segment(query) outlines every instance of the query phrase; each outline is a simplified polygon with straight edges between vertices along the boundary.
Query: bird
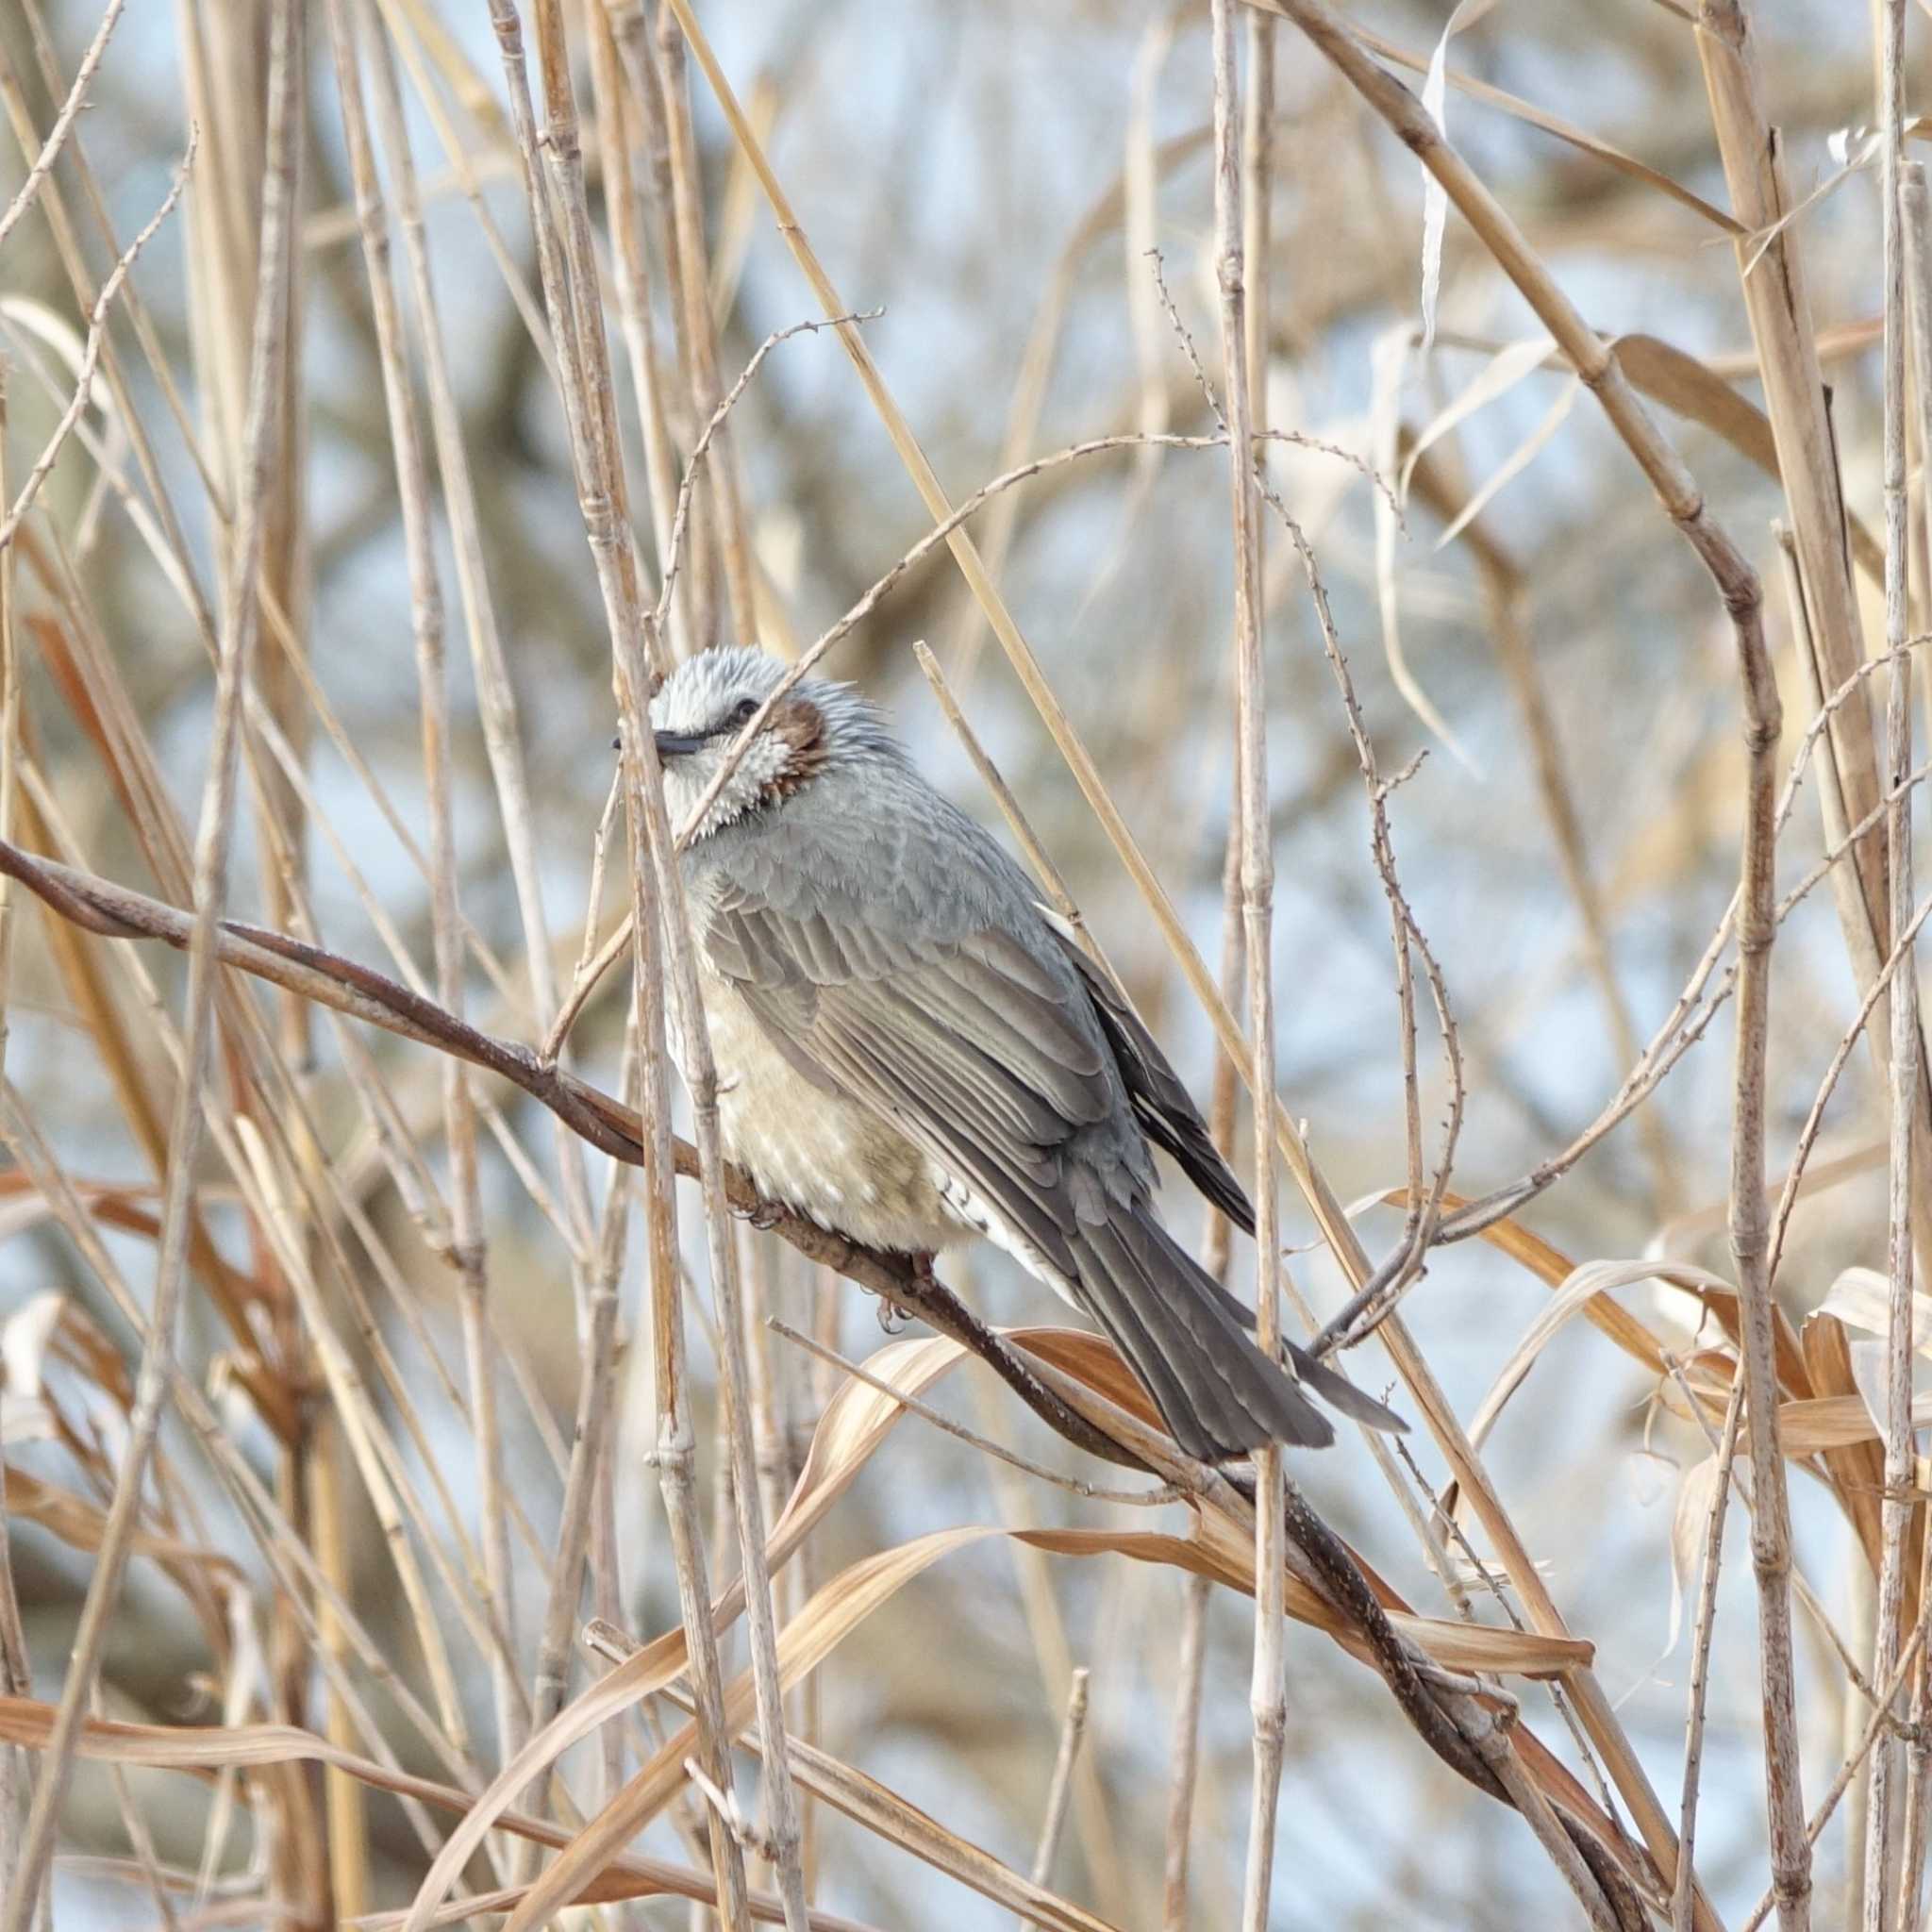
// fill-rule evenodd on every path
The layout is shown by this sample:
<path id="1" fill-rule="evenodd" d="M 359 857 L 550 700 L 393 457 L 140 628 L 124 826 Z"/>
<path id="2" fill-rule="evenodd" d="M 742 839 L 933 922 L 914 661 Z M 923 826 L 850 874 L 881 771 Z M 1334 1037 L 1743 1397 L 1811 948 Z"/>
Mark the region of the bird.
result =
<path id="1" fill-rule="evenodd" d="M 720 644 L 678 662 L 651 697 L 650 724 L 674 824 L 691 828 L 679 862 L 715 1073 L 722 1143 L 763 1196 L 855 1242 L 929 1267 L 938 1253 L 985 1236 L 1099 1325 L 1146 1390 L 1179 1448 L 1204 1462 L 1238 1461 L 1268 1443 L 1325 1447 L 1335 1428 L 1316 1401 L 1383 1430 L 1407 1426 L 1391 1410 L 1291 1343 L 1271 1360 L 1252 1340 L 1253 1313 L 1182 1247 L 1158 1216 L 1153 1147 L 1166 1152 L 1206 1198 L 1252 1237 L 1255 1212 L 1179 1078 L 1133 1008 L 996 839 L 930 784 L 876 706 L 849 685 L 808 675 L 779 693 L 788 667 L 759 648 Z M 753 721 L 758 728 L 722 787 L 714 782 Z"/>

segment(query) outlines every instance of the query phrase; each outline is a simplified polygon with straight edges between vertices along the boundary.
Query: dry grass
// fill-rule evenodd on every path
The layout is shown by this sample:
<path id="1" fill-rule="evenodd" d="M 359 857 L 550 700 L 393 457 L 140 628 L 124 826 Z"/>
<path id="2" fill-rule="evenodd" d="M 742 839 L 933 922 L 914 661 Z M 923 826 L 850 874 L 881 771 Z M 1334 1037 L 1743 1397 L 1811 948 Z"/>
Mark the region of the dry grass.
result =
<path id="1" fill-rule="evenodd" d="M 1932 280 L 1907 8 L 1470 8 L 1429 77 L 1441 8 L 1360 25 L 1321 0 L 985 15 L 636 0 L 183 0 L 175 10 L 23 0 L 0 34 L 0 1924 L 660 1926 L 1483 1924 L 1921 1927 L 1932 1804 L 1922 1274 L 1932 1262 L 1932 1089 L 1917 1003 L 1912 668 L 1932 595 Z M 975 1256 L 933 1281 L 760 1204 L 723 1157 L 714 1070 L 667 1058 L 700 999 L 646 699 L 667 663 L 733 635 L 923 703 L 931 762 L 1002 811 L 1052 902 L 1164 1034 L 1255 1188 L 1265 1266 L 1209 1217 L 1208 1262 L 1405 1410 L 1413 1435 L 1221 1472 L 1180 1457 L 1119 1360 Z M 939 1331 L 879 1341 L 859 1288 Z"/>

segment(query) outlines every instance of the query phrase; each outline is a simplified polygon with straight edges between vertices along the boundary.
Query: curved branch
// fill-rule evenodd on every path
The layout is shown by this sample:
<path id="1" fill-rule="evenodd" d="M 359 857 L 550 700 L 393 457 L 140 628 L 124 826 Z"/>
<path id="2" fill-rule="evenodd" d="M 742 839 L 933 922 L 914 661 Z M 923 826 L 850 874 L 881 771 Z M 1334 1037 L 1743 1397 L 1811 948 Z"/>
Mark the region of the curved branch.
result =
<path id="1" fill-rule="evenodd" d="M 525 1046 L 489 1035 L 378 971 L 311 942 L 234 920 L 224 920 L 215 938 L 221 963 L 497 1074 L 528 1094 L 591 1144 L 631 1166 L 642 1162 L 644 1124 L 636 1111 Z M 724 1188 L 730 1207 L 814 1259 L 926 1323 L 985 1362 L 1050 1429 L 1074 1446 L 1110 1463 L 1169 1475 L 1066 1398 L 1024 1354 L 990 1329 L 930 1273 L 908 1258 L 862 1247 L 761 1196 L 741 1169 L 726 1164 Z M 1522 1809 L 1491 1766 L 1476 1731 L 1494 1731 L 1501 1721 L 1490 1704 L 1460 1686 L 1442 1686 L 1434 1666 L 1397 1629 L 1346 1545 L 1290 1482 L 1286 1508 L 1290 1563 L 1360 1630 L 1400 1708 L 1434 1754 L 1485 1794 Z M 106 938 L 156 941 L 185 951 L 192 936 L 192 919 L 162 902 L 0 840 L 0 872 L 17 880 L 61 918 Z M 1559 1822 L 1592 1869 L 1614 1861 L 1582 1821 L 1559 1813 Z M 1204 1486 L 1224 1481 L 1253 1503 L 1245 1477 L 1192 1465 Z M 697 1176 L 697 1150 L 675 1139 L 673 1155 L 678 1174 Z"/>

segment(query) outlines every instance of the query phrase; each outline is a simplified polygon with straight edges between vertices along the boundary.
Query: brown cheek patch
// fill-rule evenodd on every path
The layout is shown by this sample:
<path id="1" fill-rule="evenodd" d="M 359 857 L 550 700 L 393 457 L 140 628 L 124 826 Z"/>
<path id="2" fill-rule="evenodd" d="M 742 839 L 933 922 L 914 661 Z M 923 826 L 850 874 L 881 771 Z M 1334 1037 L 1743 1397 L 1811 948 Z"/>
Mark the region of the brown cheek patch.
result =
<path id="1" fill-rule="evenodd" d="M 766 729 L 788 748 L 783 763 L 764 789 L 768 799 L 791 796 L 812 779 L 824 765 L 828 755 L 824 743 L 824 720 L 817 706 L 806 698 L 791 695 L 776 706 Z"/>

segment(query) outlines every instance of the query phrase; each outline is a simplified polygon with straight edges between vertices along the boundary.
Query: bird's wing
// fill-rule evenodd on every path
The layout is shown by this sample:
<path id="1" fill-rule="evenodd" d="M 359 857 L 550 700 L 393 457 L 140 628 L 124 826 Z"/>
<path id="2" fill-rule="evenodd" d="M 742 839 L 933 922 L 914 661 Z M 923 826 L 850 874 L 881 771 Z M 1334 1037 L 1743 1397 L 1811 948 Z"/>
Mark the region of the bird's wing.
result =
<path id="1" fill-rule="evenodd" d="M 1099 1321 L 1148 1388 L 1185 1450 L 1209 1458 L 1243 1452 L 1270 1439 L 1315 1446 L 1332 1440 L 1332 1427 L 1298 1387 L 1297 1370 L 1331 1399 L 1386 1426 L 1401 1424 L 1324 1368 L 1291 1351 L 1294 1368 L 1265 1359 L 1241 1331 L 1239 1307 L 1173 1240 L 1150 1210 L 1146 1151 L 1125 1116 L 1111 1044 L 1077 977 L 1055 970 L 998 927 L 948 936 L 884 931 L 858 917 L 772 903 L 740 889 L 716 898 L 702 935 L 708 957 L 802 1074 L 877 1110 L 1028 1245 Z"/>
<path id="2" fill-rule="evenodd" d="M 735 986 L 774 1041 L 801 1072 L 876 1109 L 976 1193 L 1059 1273 L 1077 1274 L 1069 1241 L 1075 1214 L 1065 1187 L 1064 1150 L 1077 1131 L 1106 1121 L 1118 1104 L 1099 1031 L 1081 1024 L 1076 992 L 1008 935 L 991 928 L 951 938 L 890 934 L 858 919 L 775 907 L 754 893 L 725 892 L 711 912 L 702 940 L 713 967 Z"/>
<path id="3" fill-rule="evenodd" d="M 1170 1155 L 1203 1196 L 1250 1237 L 1255 1231 L 1255 1213 L 1246 1192 L 1215 1144 L 1189 1091 L 1137 1013 L 1080 945 L 1053 920 L 1048 926 L 1080 977 L 1119 1067 L 1137 1120 L 1146 1136 Z"/>

